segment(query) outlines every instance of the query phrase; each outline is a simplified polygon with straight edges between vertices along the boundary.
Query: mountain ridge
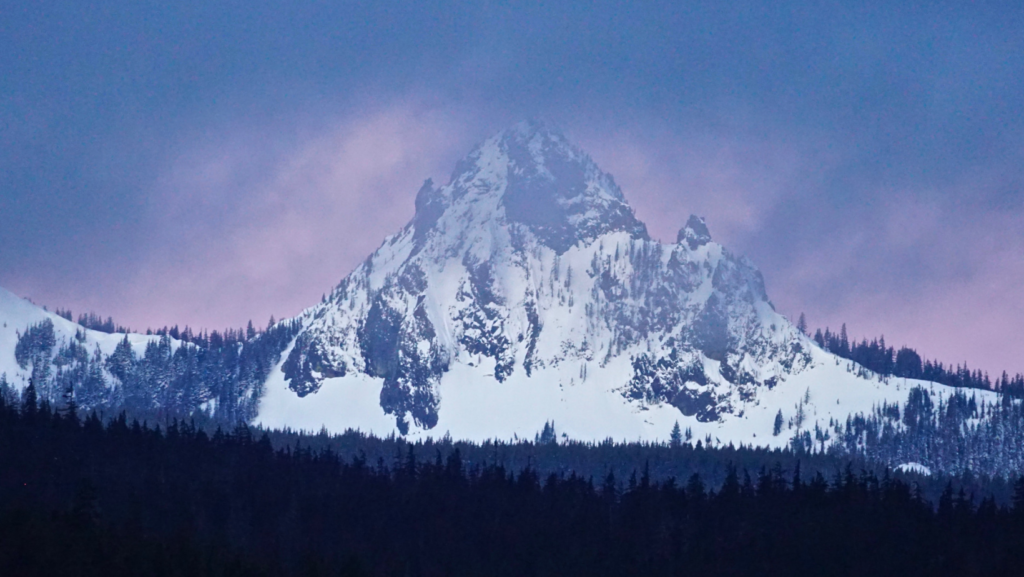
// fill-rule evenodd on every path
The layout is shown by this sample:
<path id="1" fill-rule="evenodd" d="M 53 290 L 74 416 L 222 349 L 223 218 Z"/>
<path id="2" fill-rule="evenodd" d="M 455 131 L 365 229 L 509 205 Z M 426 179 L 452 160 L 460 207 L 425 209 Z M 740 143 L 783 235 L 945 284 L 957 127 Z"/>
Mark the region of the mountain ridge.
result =
<path id="1" fill-rule="evenodd" d="M 914 423 L 901 421 L 900 405 L 934 416 L 933 408 L 974 407 L 963 414 L 974 420 L 1001 401 L 993 391 L 973 391 L 969 404 L 958 389 L 920 380 L 884 377 L 826 351 L 774 309 L 759 270 L 715 241 L 704 218 L 690 216 L 672 244 L 652 240 L 611 176 L 561 134 L 539 123 L 524 123 L 490 137 L 459 163 L 445 186 L 426 181 L 415 198 L 416 212 L 408 224 L 387 239 L 318 303 L 294 317 L 252 334 L 202 334 L 180 342 L 167 335 L 110 335 L 91 332 L 12 296 L 0 299 L 0 317 L 11 323 L 0 336 L 0 392 L 14 399 L 37 371 L 48 402 L 60 403 L 65 390 L 82 397 L 81 409 L 129 410 L 146 418 L 196 417 L 232 425 L 239 420 L 279 428 L 343 431 L 350 428 L 380 435 L 443 436 L 469 440 L 529 438 L 553 421 L 566 439 L 665 441 L 679 424 L 688 439 L 776 447 L 824 447 L 841 439 L 843 450 L 859 450 L 884 427 L 913 432 Z M 99 341 L 105 342 L 94 355 L 82 353 Z"/>
<path id="2" fill-rule="evenodd" d="M 479 385 L 533 422 L 495 428 L 492 434 L 510 436 L 538 430 L 543 422 L 509 392 L 519 388 L 537 404 L 569 417 L 563 428 L 569 435 L 603 439 L 598 427 L 570 415 L 600 408 L 610 420 L 632 419 L 640 425 L 609 428 L 662 439 L 677 419 L 709 426 L 741 418 L 764 392 L 808 370 L 841 364 L 774 310 L 757 267 L 713 241 L 705 220 L 691 215 L 672 245 L 652 240 L 610 175 L 562 135 L 544 125 L 528 121 L 489 138 L 458 163 L 449 183 L 440 187 L 428 180 L 416 196 L 416 214 L 407 226 L 389 238 L 321 302 L 295 318 L 303 326 L 272 388 L 313 400 L 327 381 L 337 384 L 368 407 L 379 382 L 379 408 L 401 434 L 429 434 L 440 426 L 464 428 L 443 418 L 445 411 L 466 415 L 474 402 L 492 405 L 467 382 L 502 384 L 502 390 Z M 274 405 L 294 405 L 279 395 L 265 404 L 260 417 L 274 424 L 288 421 Z M 475 439 L 485 434 L 486 424 L 466 432 Z M 386 418 L 370 428 L 387 431 Z M 327 405 L 345 404 L 340 397 Z"/>

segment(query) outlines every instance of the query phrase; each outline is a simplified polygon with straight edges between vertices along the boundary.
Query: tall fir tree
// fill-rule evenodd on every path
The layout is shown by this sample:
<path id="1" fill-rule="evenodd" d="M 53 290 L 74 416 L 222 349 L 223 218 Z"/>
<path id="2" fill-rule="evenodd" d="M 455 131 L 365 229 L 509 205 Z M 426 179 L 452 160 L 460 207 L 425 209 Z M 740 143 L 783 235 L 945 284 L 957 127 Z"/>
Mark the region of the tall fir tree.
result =
<path id="1" fill-rule="evenodd" d="M 28 386 L 24 390 L 22 396 L 22 413 L 29 417 L 34 417 L 38 410 L 38 401 L 37 390 L 35 384 L 34 379 L 30 378 Z"/>

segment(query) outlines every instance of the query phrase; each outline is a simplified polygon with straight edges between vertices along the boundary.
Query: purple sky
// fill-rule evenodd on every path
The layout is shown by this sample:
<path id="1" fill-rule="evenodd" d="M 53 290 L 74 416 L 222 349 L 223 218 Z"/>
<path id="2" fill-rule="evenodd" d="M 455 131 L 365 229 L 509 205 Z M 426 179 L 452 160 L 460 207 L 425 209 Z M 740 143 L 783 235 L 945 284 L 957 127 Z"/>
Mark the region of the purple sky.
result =
<path id="1" fill-rule="evenodd" d="M 298 2 L 291 10 L 257 2 L 243 12 L 186 3 L 177 8 L 136 3 L 115 12 L 80 14 L 73 2 L 47 13 L 17 12 L 0 30 L 0 76 L 0 285 L 48 306 L 100 312 L 134 328 L 179 324 L 214 328 L 293 315 L 316 301 L 412 215 L 414 194 L 426 177 L 445 182 L 456 161 L 488 135 L 522 118 L 540 116 L 558 125 L 616 179 L 653 236 L 670 242 L 691 212 L 706 217 L 714 239 L 751 258 L 765 274 L 771 299 L 792 319 L 804 310 L 812 327 L 846 323 L 853 337 L 886 335 L 889 344 L 909 344 L 930 358 L 998 371 L 1024 372 L 1024 257 L 1024 12 L 1017 4 L 906 9 L 814 3 L 776 10 L 771 3 L 743 3 L 726 12 L 713 3 L 680 9 L 674 2 L 647 12 L 606 7 L 515 10 L 496 3 L 463 10 L 441 4 L 379 13 L 373 4 L 348 6 L 346 11 Z"/>

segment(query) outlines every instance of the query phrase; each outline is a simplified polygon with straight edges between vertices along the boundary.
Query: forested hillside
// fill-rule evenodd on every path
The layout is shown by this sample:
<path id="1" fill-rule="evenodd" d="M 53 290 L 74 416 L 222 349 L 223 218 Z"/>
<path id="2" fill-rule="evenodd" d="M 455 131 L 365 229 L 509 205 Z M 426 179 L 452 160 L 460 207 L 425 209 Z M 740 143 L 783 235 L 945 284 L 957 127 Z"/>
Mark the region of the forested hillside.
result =
<path id="1" fill-rule="evenodd" d="M 0 406 L 0 564 L 12 575 L 487 575 L 858 575 L 1013 574 L 1024 562 L 1024 484 L 1018 483 L 1012 506 L 1001 506 L 989 495 L 972 495 L 951 485 L 933 502 L 926 501 L 915 484 L 846 467 L 830 475 L 769 465 L 754 471 L 727 464 L 721 484 L 710 484 L 696 474 L 684 478 L 653 479 L 646 467 L 624 478 L 541 473 L 532 467 L 513 470 L 496 461 L 468 462 L 458 450 L 420 454 L 411 446 L 391 460 L 346 459 L 329 450 L 312 451 L 302 438 L 292 447 L 275 450 L 268 435 L 255 440 L 247 427 L 211 434 L 178 423 L 162 431 L 117 419 L 108 424 L 31 404 Z M 692 451 L 657 455 L 666 459 L 694 459 Z"/>
<path id="2" fill-rule="evenodd" d="M 150 330 L 141 355 L 127 332 L 108 355 L 97 344 L 90 347 L 89 328 L 75 327 L 73 336 L 61 337 L 49 317 L 19 331 L 14 353 L 17 366 L 33 384 L 37 399 L 56 407 L 76 406 L 77 410 L 113 417 L 123 410 L 140 419 L 162 422 L 175 418 L 191 418 L 204 422 L 209 420 L 229 426 L 239 422 L 249 423 L 256 417 L 266 378 L 295 334 L 297 325 L 291 322 L 272 323 L 265 331 L 257 331 L 250 322 L 247 329 L 192 333 L 191 329 L 166 328 L 155 332 Z M 9 402 L 20 402 L 22 394 L 11 376 L 0 372 L 0 394 Z M 98 316 L 91 314 L 81 317 L 87 321 Z M 70 311 L 60 311 L 65 319 L 71 316 Z"/>
<path id="3" fill-rule="evenodd" d="M 879 375 L 930 381 L 954 387 L 994 390 L 1020 398 L 1024 398 L 1024 374 L 1017 373 L 1011 377 L 1006 371 L 994 378 L 979 369 L 970 370 L 966 362 L 954 365 L 924 358 L 917 350 L 904 345 L 898 349 L 887 345 L 884 336 L 869 341 L 865 338 L 859 342 L 849 339 L 845 323 L 838 332 L 833 332 L 828 328 L 815 330 L 813 338 L 820 347 L 841 357 L 855 362 L 862 367 Z M 797 326 L 807 332 L 805 317 L 802 313 Z"/>

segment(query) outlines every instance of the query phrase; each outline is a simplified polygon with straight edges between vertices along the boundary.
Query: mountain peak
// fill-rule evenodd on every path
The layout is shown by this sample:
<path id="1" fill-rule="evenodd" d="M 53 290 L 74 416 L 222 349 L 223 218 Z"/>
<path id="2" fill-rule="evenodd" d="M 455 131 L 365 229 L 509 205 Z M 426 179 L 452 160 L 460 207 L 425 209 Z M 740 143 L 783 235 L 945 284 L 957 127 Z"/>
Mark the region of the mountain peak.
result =
<path id="1" fill-rule="evenodd" d="M 564 133 L 553 125 L 545 121 L 535 118 L 521 121 L 506 129 L 500 132 L 499 135 L 503 140 L 516 140 L 522 142 L 528 142 L 537 138 L 552 140 L 559 139 L 565 141 Z"/>
<path id="2" fill-rule="evenodd" d="M 461 221 L 470 227 L 471 221 L 496 217 L 507 224 L 525 227 L 544 244 L 561 254 L 578 242 L 590 240 L 608 232 L 625 231 L 635 238 L 648 239 L 646 226 L 637 219 L 611 175 L 603 172 L 589 156 L 560 132 L 544 122 L 528 119 L 494 135 L 475 148 L 469 155 L 457 164 L 450 183 L 442 189 L 424 188 L 417 199 L 417 222 L 435 224 L 443 213 L 456 208 Z M 418 232 L 422 239 L 427 232 Z M 421 216 L 421 210 L 431 212 Z"/>
<path id="3" fill-rule="evenodd" d="M 587 168 L 596 168 L 592 160 L 577 146 L 567 139 L 563 133 L 546 122 L 532 119 L 520 122 L 496 133 L 481 143 L 456 165 L 451 181 L 473 182 L 477 184 L 501 184 L 504 177 L 511 173 L 523 176 L 541 176 L 551 180 L 558 180 L 571 175 L 554 173 L 548 167 L 549 162 L 576 164 L 584 173 Z"/>
<path id="4" fill-rule="evenodd" d="M 709 231 L 704 218 L 691 214 L 686 224 L 679 232 L 677 236 L 677 243 L 682 243 L 685 241 L 691 250 L 693 250 L 710 242 L 711 238 Z"/>
<path id="5" fill-rule="evenodd" d="M 291 390 L 303 397 L 317 392 L 325 380 L 356 374 L 380 380 L 376 403 L 400 431 L 440 429 L 465 418 L 451 415 L 489 400 L 476 396 L 485 390 L 507 397 L 492 406 L 511 412 L 520 391 L 542 391 L 533 405 L 540 413 L 574 395 L 590 415 L 594 407 L 621 406 L 633 423 L 636 408 L 712 422 L 743 412 L 759 383 L 770 389 L 784 376 L 804 370 L 812 360 L 804 347 L 806 339 L 770 307 L 760 273 L 747 262 L 712 244 L 704 220 L 691 216 L 680 239 L 686 244 L 666 245 L 650 239 L 612 177 L 564 135 L 542 123 L 529 120 L 492 135 L 461 161 L 448 185 L 424 182 L 416 199 L 416 214 L 410 226 L 391 238 L 333 291 L 331 297 L 304 315 L 304 326 L 281 370 Z M 599 376 L 592 385 L 584 385 L 590 372 Z M 604 418 L 593 412 L 594 423 Z"/>

